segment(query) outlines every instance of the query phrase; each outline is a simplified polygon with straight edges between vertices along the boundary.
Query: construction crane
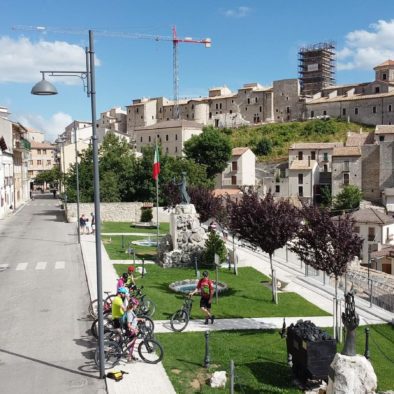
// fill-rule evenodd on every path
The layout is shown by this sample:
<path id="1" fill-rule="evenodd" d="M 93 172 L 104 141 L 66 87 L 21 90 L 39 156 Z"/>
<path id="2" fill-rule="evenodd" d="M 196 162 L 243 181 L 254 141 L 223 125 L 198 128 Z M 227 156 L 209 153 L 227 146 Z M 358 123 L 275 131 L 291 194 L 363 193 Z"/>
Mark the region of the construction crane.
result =
<path id="1" fill-rule="evenodd" d="M 174 103 L 173 116 L 174 119 L 179 119 L 179 70 L 178 47 L 179 43 L 196 44 L 204 44 L 206 48 L 210 48 L 212 43 L 211 38 L 201 39 L 195 39 L 188 37 L 181 38 L 177 36 L 176 26 L 173 26 L 172 31 L 172 36 L 165 36 L 144 34 L 123 32 L 114 32 L 106 30 L 92 30 L 96 36 L 111 37 L 119 37 L 129 39 L 142 39 L 160 41 L 172 41 L 173 45 L 173 99 Z M 74 34 L 79 35 L 87 34 L 88 29 L 72 29 L 37 26 L 16 25 L 12 27 L 12 30 L 18 31 L 34 31 L 42 33 Z"/>

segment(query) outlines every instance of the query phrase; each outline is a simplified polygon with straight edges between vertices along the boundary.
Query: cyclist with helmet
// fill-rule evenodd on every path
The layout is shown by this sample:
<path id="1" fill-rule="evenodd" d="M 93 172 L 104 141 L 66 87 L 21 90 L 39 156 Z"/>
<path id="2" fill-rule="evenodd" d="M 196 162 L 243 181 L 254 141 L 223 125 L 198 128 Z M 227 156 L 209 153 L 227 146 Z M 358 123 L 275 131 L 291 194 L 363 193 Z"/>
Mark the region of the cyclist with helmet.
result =
<path id="1" fill-rule="evenodd" d="M 112 311 L 111 309 L 113 323 L 113 327 L 117 329 L 122 327 L 121 326 L 121 321 L 127 307 L 127 303 L 129 295 L 128 289 L 124 287 L 120 287 L 117 292 L 117 296 L 113 299 L 112 304 Z"/>
<path id="2" fill-rule="evenodd" d="M 205 316 L 205 324 L 209 324 L 208 323 L 210 319 L 212 325 L 214 322 L 215 316 L 211 314 L 211 306 L 214 292 L 214 288 L 213 283 L 209 278 L 209 272 L 204 270 L 203 274 L 203 278 L 200 279 L 195 290 L 188 295 L 192 296 L 199 292 L 201 297 L 200 302 L 200 307 L 203 312 Z"/>
<path id="3" fill-rule="evenodd" d="M 134 277 L 135 267 L 136 266 L 132 265 L 128 267 L 128 278 L 125 285 L 128 287 L 132 287 L 130 286 L 135 285 L 135 280 L 136 278 Z"/>
<path id="4" fill-rule="evenodd" d="M 138 321 L 143 321 L 143 318 L 138 318 L 134 310 L 138 307 L 139 303 L 138 299 L 132 297 L 129 302 L 127 307 L 126 316 L 126 330 L 128 335 L 135 338 L 134 339 L 130 347 L 130 351 L 129 355 L 127 359 L 128 362 L 135 361 L 136 359 L 133 355 L 134 346 L 135 344 L 135 340 L 139 332 L 138 327 Z"/>
<path id="5" fill-rule="evenodd" d="M 117 290 L 122 287 L 125 287 L 128 279 L 128 275 L 127 273 L 123 273 L 119 279 L 118 278 L 117 285 Z"/>

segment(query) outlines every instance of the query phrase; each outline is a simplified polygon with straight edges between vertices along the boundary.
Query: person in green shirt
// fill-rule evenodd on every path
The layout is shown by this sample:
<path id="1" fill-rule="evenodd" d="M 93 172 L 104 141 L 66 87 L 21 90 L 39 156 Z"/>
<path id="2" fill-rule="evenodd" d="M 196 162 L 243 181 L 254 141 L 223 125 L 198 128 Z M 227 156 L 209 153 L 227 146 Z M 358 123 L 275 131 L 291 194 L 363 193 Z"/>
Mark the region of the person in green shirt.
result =
<path id="1" fill-rule="evenodd" d="M 112 311 L 111 309 L 113 323 L 113 327 L 116 328 L 121 328 L 121 321 L 125 312 L 127 308 L 128 301 L 129 295 L 128 289 L 125 287 L 120 287 L 117 292 L 117 296 L 113 299 L 112 304 Z"/>

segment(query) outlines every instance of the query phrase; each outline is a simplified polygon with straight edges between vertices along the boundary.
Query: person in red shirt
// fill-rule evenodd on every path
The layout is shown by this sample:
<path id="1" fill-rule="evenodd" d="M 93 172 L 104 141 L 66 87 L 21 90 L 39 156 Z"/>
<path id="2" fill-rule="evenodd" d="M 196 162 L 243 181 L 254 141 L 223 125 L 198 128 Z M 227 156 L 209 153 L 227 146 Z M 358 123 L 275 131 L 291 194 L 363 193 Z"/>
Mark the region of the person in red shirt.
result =
<path id="1" fill-rule="evenodd" d="M 206 317 L 205 318 L 205 324 L 209 324 L 208 323 L 210 319 L 212 325 L 214 322 L 215 316 L 211 314 L 211 306 L 214 290 L 213 282 L 209 279 L 209 275 L 208 271 L 203 271 L 203 278 L 200 279 L 195 290 L 188 295 L 192 296 L 199 292 L 201 297 L 200 302 L 200 307 Z"/>

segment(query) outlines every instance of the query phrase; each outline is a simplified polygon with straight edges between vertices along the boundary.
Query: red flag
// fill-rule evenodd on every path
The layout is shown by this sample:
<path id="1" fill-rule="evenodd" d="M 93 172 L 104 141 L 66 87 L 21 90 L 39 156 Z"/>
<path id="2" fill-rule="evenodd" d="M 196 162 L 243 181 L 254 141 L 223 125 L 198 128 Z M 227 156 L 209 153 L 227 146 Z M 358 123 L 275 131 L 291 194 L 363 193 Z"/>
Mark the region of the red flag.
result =
<path id="1" fill-rule="evenodd" d="M 153 178 L 154 180 L 158 180 L 158 178 L 160 171 L 160 163 L 158 147 L 156 146 L 154 158 L 153 169 Z"/>

